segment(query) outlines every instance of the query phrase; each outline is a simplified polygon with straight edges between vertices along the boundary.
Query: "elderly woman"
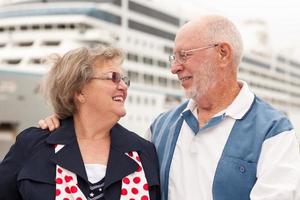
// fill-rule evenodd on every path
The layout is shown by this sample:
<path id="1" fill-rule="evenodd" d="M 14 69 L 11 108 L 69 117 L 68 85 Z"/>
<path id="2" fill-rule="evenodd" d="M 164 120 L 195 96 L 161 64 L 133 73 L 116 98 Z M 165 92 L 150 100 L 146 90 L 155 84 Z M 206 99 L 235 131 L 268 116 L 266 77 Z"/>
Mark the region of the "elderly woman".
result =
<path id="1" fill-rule="evenodd" d="M 124 105 L 130 81 L 124 76 L 120 66 L 123 60 L 123 55 L 121 51 L 113 47 L 101 46 L 95 49 L 81 48 L 70 51 L 62 57 L 58 57 L 46 78 L 44 91 L 50 100 L 56 114 L 62 120 L 60 127 L 50 134 L 48 130 L 43 130 L 39 128 L 30 128 L 25 130 L 17 136 L 16 142 L 6 156 L 0 166 L 0 200 L 17 199 L 43 200 L 52 199 L 71 200 L 98 199 L 113 200 L 120 199 L 153 200 L 160 199 L 158 163 L 154 145 L 118 124 L 118 120 L 126 114 Z"/>

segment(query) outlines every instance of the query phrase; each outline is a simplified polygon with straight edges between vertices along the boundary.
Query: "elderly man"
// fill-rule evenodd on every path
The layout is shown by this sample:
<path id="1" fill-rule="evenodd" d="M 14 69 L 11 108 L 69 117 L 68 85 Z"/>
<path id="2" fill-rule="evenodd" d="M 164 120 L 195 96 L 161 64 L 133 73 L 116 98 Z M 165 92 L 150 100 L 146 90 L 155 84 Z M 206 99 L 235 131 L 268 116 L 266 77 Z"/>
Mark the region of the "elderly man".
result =
<path id="1" fill-rule="evenodd" d="M 245 82 L 237 80 L 237 73 L 242 54 L 243 45 L 240 34 L 232 22 L 222 16 L 206 16 L 190 21 L 179 30 L 175 39 L 174 55 L 170 56 L 171 66 L 171 72 L 177 75 L 187 95 L 190 99 L 168 112 L 161 114 L 150 127 L 151 141 L 155 143 L 160 163 L 162 191 L 164 199 L 176 200 L 181 199 L 190 200 L 194 199 L 235 200 L 259 199 L 270 200 L 285 200 L 300 199 L 299 195 L 300 167 L 299 146 L 291 123 L 285 116 L 252 93 Z"/>
<path id="2" fill-rule="evenodd" d="M 178 32 L 175 40 L 174 55 L 170 56 L 171 66 L 171 72 L 177 75 L 189 99 L 175 108 L 157 117 L 150 128 L 148 136 L 155 145 L 159 156 L 162 195 L 164 200 L 193 200 L 197 199 L 206 200 L 294 200 L 299 199 L 300 166 L 299 145 L 290 121 L 285 116 L 252 93 L 245 82 L 237 80 L 237 73 L 242 54 L 243 45 L 240 34 L 232 22 L 221 16 L 209 15 L 193 20 L 184 25 Z M 59 124 L 55 118 L 52 127 Z M 41 120 L 40 125 L 45 127 L 45 121 Z M 48 124 L 54 119 L 48 118 Z"/>

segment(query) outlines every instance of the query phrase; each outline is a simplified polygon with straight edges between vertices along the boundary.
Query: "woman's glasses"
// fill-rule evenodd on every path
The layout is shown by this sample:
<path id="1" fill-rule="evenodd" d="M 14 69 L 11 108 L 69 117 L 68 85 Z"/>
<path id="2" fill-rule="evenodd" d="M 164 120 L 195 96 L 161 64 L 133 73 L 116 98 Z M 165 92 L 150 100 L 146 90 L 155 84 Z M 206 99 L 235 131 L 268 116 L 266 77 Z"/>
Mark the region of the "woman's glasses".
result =
<path id="1" fill-rule="evenodd" d="M 93 77 L 90 79 L 106 80 L 110 80 L 116 84 L 119 84 L 121 80 L 124 81 L 124 82 L 127 86 L 128 88 L 130 85 L 130 81 L 127 76 L 122 76 L 120 73 L 116 72 L 110 72 L 106 73 L 99 77 Z"/>

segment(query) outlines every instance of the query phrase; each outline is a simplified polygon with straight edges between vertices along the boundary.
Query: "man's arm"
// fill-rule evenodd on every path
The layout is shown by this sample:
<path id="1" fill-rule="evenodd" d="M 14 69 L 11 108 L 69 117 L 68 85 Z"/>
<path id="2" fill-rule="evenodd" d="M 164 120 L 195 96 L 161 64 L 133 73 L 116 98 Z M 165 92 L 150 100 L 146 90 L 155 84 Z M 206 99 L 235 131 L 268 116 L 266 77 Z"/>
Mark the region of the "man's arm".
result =
<path id="1" fill-rule="evenodd" d="M 296 137 L 294 130 L 291 131 L 283 132 L 266 140 L 263 145 L 260 157 L 258 162 L 257 173 L 257 181 L 252 190 L 250 196 L 251 200 L 300 200 L 300 164 L 299 143 Z"/>
<path id="2" fill-rule="evenodd" d="M 38 124 L 40 128 L 45 129 L 49 128 L 49 131 L 52 131 L 56 129 L 60 126 L 60 122 L 58 117 L 54 114 L 49 116 L 44 119 L 39 120 Z"/>

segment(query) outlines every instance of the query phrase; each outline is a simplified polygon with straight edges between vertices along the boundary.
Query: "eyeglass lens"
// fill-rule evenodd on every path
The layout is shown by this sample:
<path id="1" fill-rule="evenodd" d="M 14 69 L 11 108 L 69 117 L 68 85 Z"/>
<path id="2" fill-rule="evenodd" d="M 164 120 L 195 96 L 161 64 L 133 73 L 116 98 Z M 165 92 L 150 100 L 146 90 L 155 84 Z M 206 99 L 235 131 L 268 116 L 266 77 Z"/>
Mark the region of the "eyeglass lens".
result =
<path id="1" fill-rule="evenodd" d="M 118 84 L 118 82 L 119 84 L 122 79 L 129 88 L 130 85 L 130 80 L 126 77 L 122 77 L 120 73 L 116 72 L 112 72 L 111 79 L 113 82 Z"/>

